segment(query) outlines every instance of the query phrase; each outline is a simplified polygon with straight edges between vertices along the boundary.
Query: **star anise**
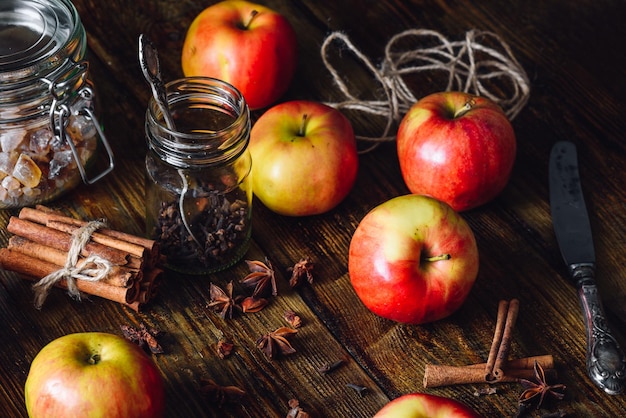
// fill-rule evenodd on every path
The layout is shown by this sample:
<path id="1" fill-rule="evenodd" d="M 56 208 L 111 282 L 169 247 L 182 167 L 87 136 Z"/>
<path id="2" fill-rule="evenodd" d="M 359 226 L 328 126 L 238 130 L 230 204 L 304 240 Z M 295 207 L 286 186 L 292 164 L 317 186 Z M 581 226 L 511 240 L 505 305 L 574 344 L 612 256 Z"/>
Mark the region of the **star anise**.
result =
<path id="1" fill-rule="evenodd" d="M 235 299 L 233 297 L 233 284 L 231 280 L 226 286 L 226 291 L 211 282 L 210 287 L 210 300 L 207 306 L 218 312 L 221 317 L 225 319 L 227 317 L 232 319 L 233 308 L 237 306 Z"/>
<path id="2" fill-rule="evenodd" d="M 224 359 L 230 356 L 234 347 L 234 345 L 232 342 L 221 339 L 217 343 L 216 347 L 216 351 L 218 356 L 222 359 Z"/>
<path id="3" fill-rule="evenodd" d="M 273 359 L 279 356 L 292 354 L 296 352 L 296 351 L 287 339 L 298 332 L 297 330 L 287 327 L 281 327 L 271 332 L 258 338 L 256 342 L 258 348 L 262 350 L 269 359 Z"/>
<path id="4" fill-rule="evenodd" d="M 145 349 L 147 347 L 152 354 L 162 354 L 164 351 L 159 343 L 157 339 L 161 332 L 153 328 L 148 329 L 145 324 L 141 323 L 139 329 L 128 325 L 121 325 L 120 327 L 125 338 Z"/>
<path id="5" fill-rule="evenodd" d="M 264 298 L 259 298 L 252 296 L 244 298 L 241 304 L 241 308 L 244 313 L 252 313 L 260 311 L 268 305 L 268 300 Z"/>
<path id="6" fill-rule="evenodd" d="M 296 399 L 292 399 L 288 401 L 289 408 L 290 408 L 286 417 L 287 418 L 310 418 L 310 414 L 304 411 L 304 410 L 300 405 L 299 401 Z"/>
<path id="7" fill-rule="evenodd" d="M 268 286 L 271 285 L 273 297 L 277 295 L 277 289 L 274 270 L 272 264 L 266 256 L 265 263 L 258 261 L 245 260 L 251 273 L 241 280 L 241 283 L 249 287 L 255 287 L 252 296 L 255 297 L 263 294 Z"/>
<path id="8" fill-rule="evenodd" d="M 565 396 L 563 392 L 566 388 L 566 385 L 560 384 L 548 385 L 545 374 L 543 369 L 539 363 L 535 360 L 534 369 L 535 381 L 520 379 L 520 383 L 525 390 L 522 393 L 519 398 L 519 402 L 520 406 L 526 408 L 535 403 L 536 401 L 536 409 L 540 409 L 547 395 L 548 396 L 561 400 Z"/>
<path id="9" fill-rule="evenodd" d="M 306 277 L 307 283 L 312 284 L 314 279 L 312 273 L 311 273 L 315 265 L 307 258 L 303 258 L 292 267 L 288 269 L 292 274 L 289 283 L 292 288 L 300 284 L 303 278 Z"/>
<path id="10" fill-rule="evenodd" d="M 217 384 L 212 380 L 208 379 L 200 379 L 201 386 L 200 390 L 205 394 L 209 401 L 216 404 L 219 409 L 225 404 L 223 403 L 237 401 L 247 393 L 244 390 L 236 386 L 221 386 Z"/>
<path id="11" fill-rule="evenodd" d="M 294 311 L 290 310 L 286 310 L 284 313 L 284 318 L 287 322 L 292 328 L 299 328 L 302 324 L 301 319 Z"/>

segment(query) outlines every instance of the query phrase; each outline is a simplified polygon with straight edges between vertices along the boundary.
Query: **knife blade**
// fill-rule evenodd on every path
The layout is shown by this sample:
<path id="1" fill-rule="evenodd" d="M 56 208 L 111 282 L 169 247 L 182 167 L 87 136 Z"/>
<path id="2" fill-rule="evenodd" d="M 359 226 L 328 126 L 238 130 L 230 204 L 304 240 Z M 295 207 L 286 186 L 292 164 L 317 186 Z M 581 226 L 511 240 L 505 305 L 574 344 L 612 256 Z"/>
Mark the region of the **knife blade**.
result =
<path id="1" fill-rule="evenodd" d="M 595 280 L 595 272 L 596 260 L 591 227 L 584 199 L 578 165 L 576 145 L 568 141 L 560 141 L 553 145 L 550 156 L 549 171 L 550 207 L 555 235 L 569 274 L 577 288 L 585 323 L 587 344 L 586 351 L 586 363 L 587 373 L 593 382 L 607 393 L 613 395 L 620 394 L 623 390 L 626 378 L 626 358 L 609 327 Z"/>

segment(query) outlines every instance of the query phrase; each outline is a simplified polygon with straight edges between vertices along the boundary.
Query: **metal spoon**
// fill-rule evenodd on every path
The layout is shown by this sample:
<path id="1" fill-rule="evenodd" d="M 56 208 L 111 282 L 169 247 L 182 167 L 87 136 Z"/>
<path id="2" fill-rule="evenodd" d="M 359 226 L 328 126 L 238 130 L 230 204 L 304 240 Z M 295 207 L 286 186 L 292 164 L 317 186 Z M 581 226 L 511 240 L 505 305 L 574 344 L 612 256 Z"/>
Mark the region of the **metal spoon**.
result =
<path id="1" fill-rule="evenodd" d="M 144 76 L 151 88 L 154 99 L 162 113 L 167 127 L 173 131 L 176 129 L 173 118 L 169 110 L 165 86 L 162 80 L 158 51 L 152 42 L 142 33 L 139 37 L 139 62 Z M 193 233 L 187 218 L 187 213 L 184 208 L 185 197 L 188 191 L 189 185 L 186 175 L 181 169 L 177 169 L 182 181 L 182 187 L 179 199 L 179 209 L 184 227 L 197 245 L 201 247 L 200 243 Z"/>
<path id="2" fill-rule="evenodd" d="M 158 52 L 155 45 L 142 33 L 139 37 L 139 60 L 142 71 L 152 90 L 153 96 L 157 104 L 163 115 L 167 127 L 171 130 L 175 130 L 175 123 L 169 111 L 165 86 L 162 80 Z"/>

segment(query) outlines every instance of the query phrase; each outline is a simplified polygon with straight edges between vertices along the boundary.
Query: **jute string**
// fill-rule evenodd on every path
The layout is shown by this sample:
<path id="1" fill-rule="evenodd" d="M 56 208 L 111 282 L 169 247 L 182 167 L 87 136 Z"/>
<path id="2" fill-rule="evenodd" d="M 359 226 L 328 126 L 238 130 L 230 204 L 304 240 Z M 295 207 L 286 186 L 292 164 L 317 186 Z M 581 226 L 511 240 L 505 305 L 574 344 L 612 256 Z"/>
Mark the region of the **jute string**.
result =
<path id="1" fill-rule="evenodd" d="M 382 142 L 395 140 L 395 133 L 391 132 L 410 108 L 421 97 L 433 92 L 457 90 L 488 98 L 499 104 L 510 120 L 514 119 L 528 101 L 530 90 L 530 84 L 527 74 L 515 58 L 510 48 L 499 36 L 490 32 L 474 30 L 467 31 L 463 40 L 452 42 L 436 31 L 424 29 L 412 29 L 400 33 L 392 37 L 385 47 L 385 55 L 381 66 L 377 67 L 349 40 L 348 36 L 340 32 L 332 32 L 324 41 L 321 48 L 321 55 L 325 65 L 339 89 L 345 97 L 345 101 L 326 103 L 338 109 L 348 109 L 386 118 L 386 125 L 381 135 L 374 137 L 356 135 L 357 139 L 374 143 L 364 151 L 369 151 Z M 351 92 L 338 70 L 330 62 L 330 52 L 332 45 L 340 42 L 345 45 L 339 52 L 346 49 L 357 57 L 380 85 L 384 94 L 384 100 L 369 100 L 361 99 Z M 414 93 L 402 77 L 421 72 L 441 72 L 447 75 L 447 85 L 437 86 L 434 91 L 422 92 L 421 96 Z M 410 37 L 425 46 L 403 51 L 398 49 L 398 44 L 402 43 L 407 44 Z"/>
<path id="2" fill-rule="evenodd" d="M 76 283 L 76 279 L 96 282 L 103 279 L 111 272 L 112 265 L 109 261 L 97 255 L 91 255 L 87 257 L 78 265 L 80 255 L 85 246 L 89 241 L 93 232 L 106 226 L 106 223 L 102 221 L 91 221 L 82 227 L 74 231 L 65 264 L 62 268 L 48 275 L 41 279 L 32 286 L 35 292 L 35 307 L 40 310 L 51 288 L 62 279 L 66 280 L 68 294 L 75 299 L 80 300 L 80 292 L 77 287 Z"/>

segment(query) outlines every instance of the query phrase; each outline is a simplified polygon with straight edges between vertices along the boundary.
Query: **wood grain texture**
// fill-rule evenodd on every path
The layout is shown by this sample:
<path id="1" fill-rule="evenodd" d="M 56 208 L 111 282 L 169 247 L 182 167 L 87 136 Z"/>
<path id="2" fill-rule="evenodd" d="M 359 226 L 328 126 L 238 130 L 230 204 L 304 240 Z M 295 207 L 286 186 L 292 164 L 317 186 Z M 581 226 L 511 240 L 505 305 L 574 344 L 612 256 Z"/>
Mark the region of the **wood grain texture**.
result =
<path id="1" fill-rule="evenodd" d="M 626 163 L 626 105 L 625 2 L 614 0 L 547 1 L 375 0 L 313 1 L 258 0 L 286 15 L 296 29 L 300 51 L 297 75 L 282 100 L 303 99 L 334 102 L 342 99 L 320 57 L 320 46 L 329 32 L 342 30 L 376 66 L 381 62 L 386 42 L 394 35 L 408 28 L 434 29 L 451 40 L 459 40 L 471 29 L 494 31 L 508 43 L 531 80 L 531 100 L 513 122 L 518 141 L 518 154 L 513 174 L 505 191 L 490 204 L 463 214 L 477 235 L 481 265 L 476 284 L 462 309 L 443 321 L 419 326 L 400 325 L 374 316 L 360 302 L 351 287 L 347 269 L 347 254 L 352 234 L 367 211 L 390 198 L 408 192 L 401 176 L 393 142 L 361 156 L 358 180 L 350 195 L 336 209 L 316 217 L 288 218 L 273 214 L 256 199 L 253 206 L 253 242 L 246 259 L 270 258 L 278 271 L 279 294 L 264 311 L 223 320 L 207 308 L 210 282 L 223 286 L 233 280 L 236 292 L 244 292 L 238 281 L 248 273 L 244 263 L 207 277 L 186 277 L 169 272 L 157 299 L 141 314 L 96 297 L 77 304 L 61 291 L 52 292 L 42 311 L 33 309 L 31 286 L 10 272 L 0 272 L 0 417 L 24 417 L 23 388 L 31 360 L 46 343 L 69 332 L 103 331 L 121 334 L 120 325 L 145 323 L 163 331 L 165 354 L 153 356 L 166 382 L 167 417 L 285 417 L 290 399 L 298 398 L 303 408 L 316 417 L 370 417 L 389 400 L 411 391 L 424 391 L 422 381 L 425 364 L 463 365 L 487 361 L 499 299 L 519 298 L 521 307 L 511 349 L 512 357 L 553 354 L 561 381 L 568 386 L 566 400 L 557 405 L 577 417 L 612 417 L 626 415 L 624 396 L 605 396 L 586 378 L 584 329 L 575 288 L 570 284 L 553 234 L 548 201 L 547 164 L 550 148 L 556 140 L 569 139 L 578 144 L 583 185 L 593 227 L 598 261 L 598 282 L 610 323 L 623 347 L 626 343 L 626 190 L 624 186 Z M 48 206 L 83 219 L 107 218 L 112 228 L 140 235 L 144 229 L 144 114 L 150 93 L 138 66 L 137 39 L 140 33 L 148 34 L 160 51 L 163 76 L 170 81 L 181 76 L 180 53 L 186 29 L 196 14 L 213 1 L 74 0 L 88 33 L 91 69 L 98 93 L 105 130 L 117 158 L 114 172 L 93 186 L 81 186 Z M 516 384 L 502 384 L 496 395 L 477 397 L 472 394 L 480 385 L 434 388 L 425 391 L 462 400 L 486 418 L 514 416 L 521 387 Z M 287 308 L 300 314 L 304 323 L 292 341 L 297 353 L 289 357 L 269 361 L 255 345 L 256 338 L 285 324 L 282 315 Z M 335 58 L 351 89 L 366 97 L 374 97 L 381 91 L 370 75 L 345 49 Z M 243 388 L 248 395 L 240 402 L 216 408 L 199 391 L 202 378 Z M 315 262 L 315 283 L 290 290 L 287 269 L 305 255 Z M 372 136 L 382 131 L 384 121 L 349 113 L 356 132 Z M 235 343 L 234 355 L 224 360 L 218 358 L 214 347 L 221 336 Z M 434 76 L 416 84 L 420 96 L 439 90 Z M 0 244 L 8 242 L 6 224 L 13 211 L 0 211 Z M 320 374 L 317 369 L 341 358 L 346 364 L 327 376 Z M 346 386 L 348 382 L 369 388 L 363 397 Z"/>

